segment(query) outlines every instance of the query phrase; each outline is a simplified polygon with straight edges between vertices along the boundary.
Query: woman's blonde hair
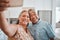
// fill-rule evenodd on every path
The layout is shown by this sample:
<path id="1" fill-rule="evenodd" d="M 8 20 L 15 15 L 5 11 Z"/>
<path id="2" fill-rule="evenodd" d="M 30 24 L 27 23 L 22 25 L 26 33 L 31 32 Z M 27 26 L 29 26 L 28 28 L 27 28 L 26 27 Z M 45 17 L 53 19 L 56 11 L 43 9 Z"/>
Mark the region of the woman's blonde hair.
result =
<path id="1" fill-rule="evenodd" d="M 27 12 L 27 10 L 22 10 L 22 11 L 19 16 L 21 16 L 22 13 Z"/>

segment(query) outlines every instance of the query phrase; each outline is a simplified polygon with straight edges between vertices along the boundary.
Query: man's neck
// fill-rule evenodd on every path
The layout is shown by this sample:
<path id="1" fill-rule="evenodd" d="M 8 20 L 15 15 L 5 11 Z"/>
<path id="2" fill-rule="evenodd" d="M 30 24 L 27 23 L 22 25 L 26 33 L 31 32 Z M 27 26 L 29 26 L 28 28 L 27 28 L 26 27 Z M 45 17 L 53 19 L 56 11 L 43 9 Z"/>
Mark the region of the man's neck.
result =
<path id="1" fill-rule="evenodd" d="M 40 19 L 40 18 L 34 23 L 32 24 L 36 24 Z"/>

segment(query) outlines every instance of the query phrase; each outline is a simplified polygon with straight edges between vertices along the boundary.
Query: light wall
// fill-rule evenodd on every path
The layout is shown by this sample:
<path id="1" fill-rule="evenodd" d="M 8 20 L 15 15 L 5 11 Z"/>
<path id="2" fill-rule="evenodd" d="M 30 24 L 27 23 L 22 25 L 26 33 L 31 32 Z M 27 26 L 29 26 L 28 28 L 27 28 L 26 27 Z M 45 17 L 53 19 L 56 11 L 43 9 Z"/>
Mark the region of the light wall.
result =
<path id="1" fill-rule="evenodd" d="M 51 10 L 51 0 L 29 0 L 31 1 L 27 0 L 24 0 L 23 7 L 34 7 L 38 10 Z"/>
<path id="2" fill-rule="evenodd" d="M 35 11 L 40 10 L 52 10 L 51 7 L 51 0 L 24 0 L 23 2 L 23 6 L 21 7 L 12 7 L 8 8 L 6 12 L 4 13 L 6 13 L 6 17 L 9 18 L 9 17 L 12 18 L 17 18 L 21 11 L 23 7 L 33 7 L 37 10 Z M 7 13 L 7 11 L 8 11 L 8 12 Z"/>

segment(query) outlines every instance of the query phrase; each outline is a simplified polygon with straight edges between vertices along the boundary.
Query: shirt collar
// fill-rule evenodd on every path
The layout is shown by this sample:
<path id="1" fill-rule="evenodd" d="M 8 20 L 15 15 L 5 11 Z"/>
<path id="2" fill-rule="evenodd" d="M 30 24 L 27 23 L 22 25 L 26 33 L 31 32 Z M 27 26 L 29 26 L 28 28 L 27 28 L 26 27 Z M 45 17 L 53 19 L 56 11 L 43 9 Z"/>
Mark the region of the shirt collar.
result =
<path id="1" fill-rule="evenodd" d="M 39 19 L 37 23 L 33 24 L 34 25 L 40 23 L 41 19 Z"/>

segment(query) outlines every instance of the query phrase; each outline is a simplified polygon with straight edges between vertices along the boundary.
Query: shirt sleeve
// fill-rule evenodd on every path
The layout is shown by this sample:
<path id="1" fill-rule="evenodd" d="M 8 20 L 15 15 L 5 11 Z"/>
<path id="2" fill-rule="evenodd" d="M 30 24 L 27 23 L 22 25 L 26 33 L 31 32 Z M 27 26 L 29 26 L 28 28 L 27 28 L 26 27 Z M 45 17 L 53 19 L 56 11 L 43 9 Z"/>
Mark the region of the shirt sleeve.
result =
<path id="1" fill-rule="evenodd" d="M 47 26 L 46 32 L 47 30 L 47 36 L 48 34 L 49 38 L 54 38 L 55 37 L 55 33 L 51 25 L 49 23 Z"/>

